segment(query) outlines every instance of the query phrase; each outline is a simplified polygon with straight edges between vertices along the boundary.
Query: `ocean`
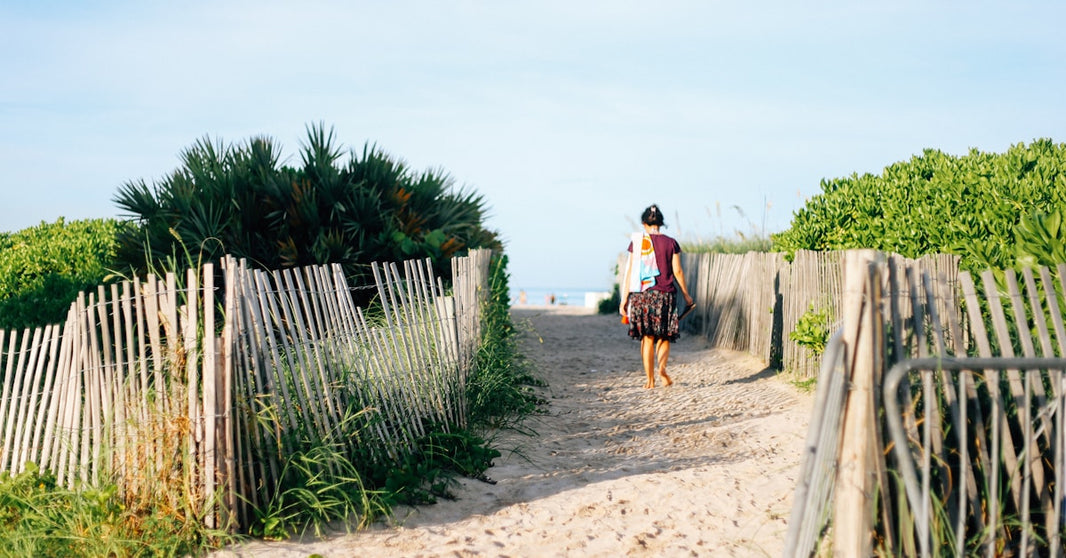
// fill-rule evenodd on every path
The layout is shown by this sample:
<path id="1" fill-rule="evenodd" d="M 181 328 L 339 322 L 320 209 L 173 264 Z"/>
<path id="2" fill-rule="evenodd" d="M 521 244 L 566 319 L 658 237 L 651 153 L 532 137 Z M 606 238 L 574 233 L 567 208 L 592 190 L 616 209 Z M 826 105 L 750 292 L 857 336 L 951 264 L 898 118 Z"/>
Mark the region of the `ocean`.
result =
<path id="1" fill-rule="evenodd" d="M 594 308 L 601 297 L 607 297 L 611 293 L 606 289 L 600 289 L 590 288 L 586 289 L 576 288 L 522 288 L 511 286 L 511 303 L 513 307 L 526 306 L 562 305 L 579 306 L 589 306 L 589 301 Z"/>

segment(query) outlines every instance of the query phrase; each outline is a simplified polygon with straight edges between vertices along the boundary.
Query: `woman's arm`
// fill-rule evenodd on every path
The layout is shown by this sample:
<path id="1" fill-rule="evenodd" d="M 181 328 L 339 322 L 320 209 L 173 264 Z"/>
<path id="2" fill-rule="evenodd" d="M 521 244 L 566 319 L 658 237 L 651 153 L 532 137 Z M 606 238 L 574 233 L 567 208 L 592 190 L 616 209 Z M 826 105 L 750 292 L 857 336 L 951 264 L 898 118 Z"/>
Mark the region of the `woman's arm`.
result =
<path id="1" fill-rule="evenodd" d="M 682 268 L 680 254 L 675 252 L 672 257 L 672 270 L 675 278 L 675 282 L 683 294 L 686 305 L 692 304 L 693 300 L 689 293 L 686 285 Z"/>
<path id="2" fill-rule="evenodd" d="M 619 287 L 620 299 L 619 313 L 625 317 L 627 314 L 626 307 L 629 294 L 630 275 L 632 267 L 631 263 L 627 257 L 625 272 L 622 283 Z M 632 252 L 630 252 L 629 257 L 630 258 L 634 257 Z"/>

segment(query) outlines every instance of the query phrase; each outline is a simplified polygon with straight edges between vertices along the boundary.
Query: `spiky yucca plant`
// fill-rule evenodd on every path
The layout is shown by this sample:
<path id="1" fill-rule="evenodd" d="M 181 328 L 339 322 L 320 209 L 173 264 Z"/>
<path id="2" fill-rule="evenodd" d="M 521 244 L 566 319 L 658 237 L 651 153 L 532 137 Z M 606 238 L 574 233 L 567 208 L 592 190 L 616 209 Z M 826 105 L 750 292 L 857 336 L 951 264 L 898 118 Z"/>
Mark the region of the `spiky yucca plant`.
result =
<path id="1" fill-rule="evenodd" d="M 215 261 L 226 252 L 248 260 L 254 265 L 269 269 L 340 262 L 349 276 L 360 282 L 365 279 L 369 262 L 429 257 L 444 276 L 451 256 L 476 247 L 500 248 L 496 233 L 483 227 L 488 207 L 482 195 L 456 188 L 452 178 L 438 169 L 415 174 L 402 162 L 372 145 L 365 145 L 361 153 L 353 151 L 345 159 L 343 148 L 337 143 L 333 132 L 321 124 L 308 127 L 308 136 L 300 154 L 300 167 L 280 166 L 280 149 L 270 137 L 254 137 L 240 145 L 226 145 L 203 138 L 182 153 L 182 166 L 149 187 L 142 179 L 122 185 L 114 201 L 137 225 L 119 235 L 118 262 L 135 273 L 142 273 L 149 261 L 161 267 L 193 265 L 199 261 Z"/>

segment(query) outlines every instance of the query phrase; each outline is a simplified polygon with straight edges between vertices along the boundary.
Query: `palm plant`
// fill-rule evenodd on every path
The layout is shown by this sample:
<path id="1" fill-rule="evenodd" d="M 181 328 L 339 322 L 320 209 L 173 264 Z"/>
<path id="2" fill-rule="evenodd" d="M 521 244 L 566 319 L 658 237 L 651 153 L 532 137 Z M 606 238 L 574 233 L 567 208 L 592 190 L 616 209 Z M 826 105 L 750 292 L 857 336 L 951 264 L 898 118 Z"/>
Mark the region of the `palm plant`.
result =
<path id="1" fill-rule="evenodd" d="M 482 224 L 487 215 L 487 206 L 483 197 L 478 194 L 455 188 L 453 179 L 442 170 L 428 170 L 415 177 L 403 162 L 392 158 L 375 146 L 365 145 L 361 156 L 353 153 L 347 171 L 348 180 L 363 187 L 364 202 L 377 204 L 360 221 L 366 244 L 373 253 L 380 254 L 383 260 L 396 261 L 417 257 L 430 257 L 438 274 L 447 275 L 444 267 L 454 254 L 473 248 L 501 248 L 495 232 L 485 229 Z"/>
<path id="2" fill-rule="evenodd" d="M 150 188 L 143 180 L 129 182 L 121 187 L 115 199 L 116 204 L 132 217 L 136 227 L 124 230 L 118 237 L 118 263 L 138 274 L 153 266 L 178 267 L 195 264 L 197 259 L 216 260 L 225 253 L 247 258 L 261 266 L 270 266 L 276 262 L 274 243 L 270 236 L 276 228 L 276 195 L 278 179 L 278 152 L 270 138 L 252 138 L 244 147 L 227 147 L 204 138 L 182 153 L 182 166 Z"/>
<path id="3" fill-rule="evenodd" d="M 404 163 L 367 144 L 360 154 L 353 151 L 342 165 L 343 151 L 332 132 L 321 124 L 308 127 L 299 167 L 279 166 L 279 149 L 269 137 L 255 137 L 237 147 L 202 139 L 182 153 L 182 166 L 150 187 L 142 179 L 122 185 L 114 200 L 137 224 L 119 237 L 118 262 L 134 273 L 143 273 L 148 265 L 173 269 L 217 259 L 226 252 L 247 259 L 254 265 L 269 269 L 338 262 L 355 281 L 364 281 L 369 263 L 429 256 L 438 272 L 446 276 L 444 267 L 454 254 L 473 248 L 500 248 L 496 233 L 483 227 L 487 206 L 482 195 L 454 188 L 454 181 L 440 169 L 413 174 Z"/>

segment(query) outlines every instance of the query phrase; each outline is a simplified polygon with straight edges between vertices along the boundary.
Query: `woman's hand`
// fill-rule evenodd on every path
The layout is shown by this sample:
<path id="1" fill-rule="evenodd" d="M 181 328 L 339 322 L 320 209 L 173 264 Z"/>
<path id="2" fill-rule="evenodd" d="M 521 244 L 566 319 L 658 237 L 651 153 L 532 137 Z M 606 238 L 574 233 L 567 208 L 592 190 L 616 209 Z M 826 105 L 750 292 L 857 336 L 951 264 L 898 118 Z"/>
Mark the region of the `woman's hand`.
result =
<path id="1" fill-rule="evenodd" d="M 620 315 L 624 316 L 628 315 L 626 309 L 628 301 L 628 296 L 622 296 L 619 307 L 619 311 Z"/>

